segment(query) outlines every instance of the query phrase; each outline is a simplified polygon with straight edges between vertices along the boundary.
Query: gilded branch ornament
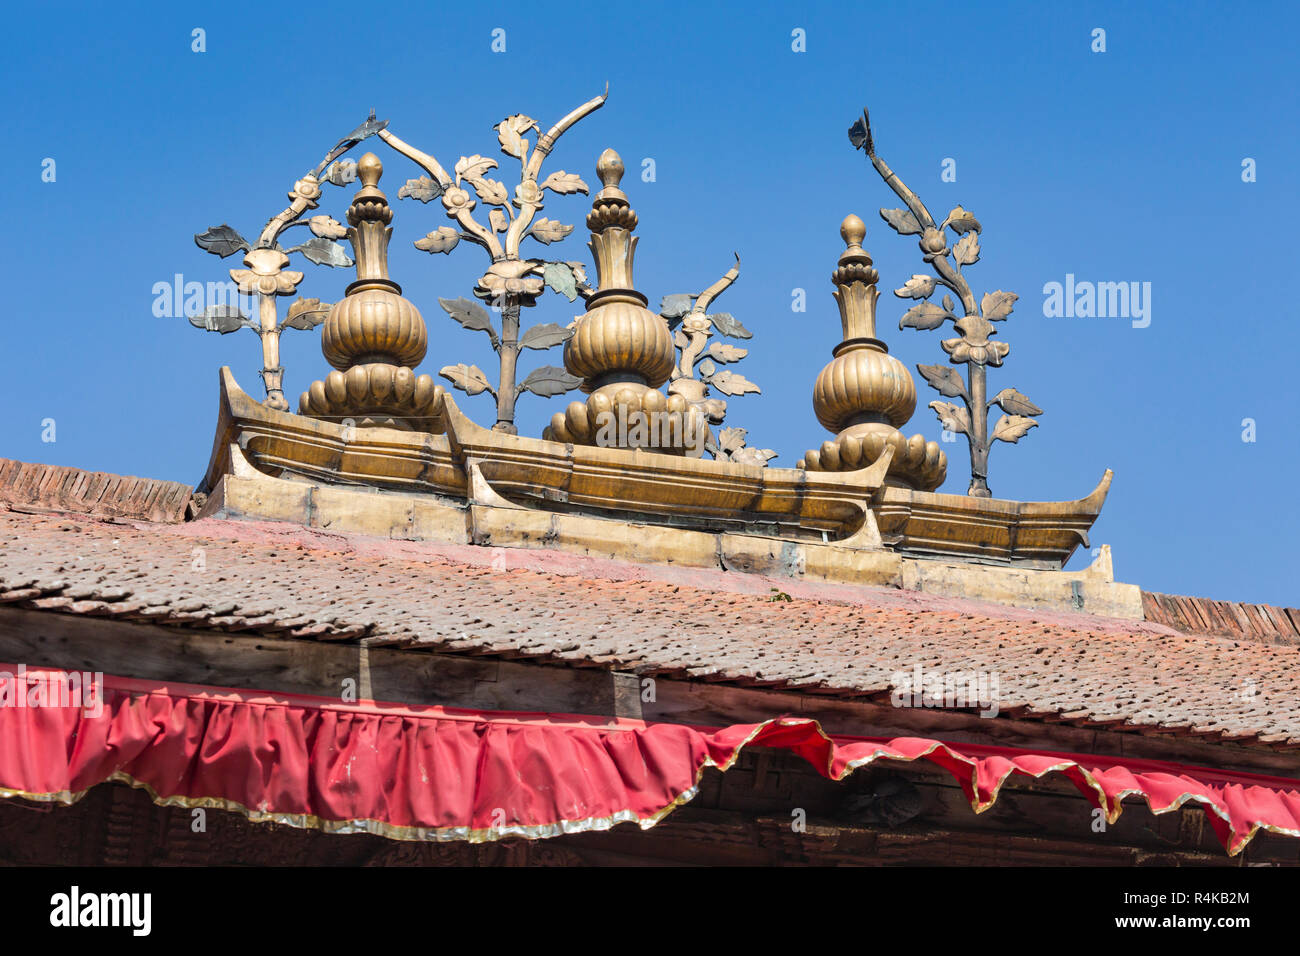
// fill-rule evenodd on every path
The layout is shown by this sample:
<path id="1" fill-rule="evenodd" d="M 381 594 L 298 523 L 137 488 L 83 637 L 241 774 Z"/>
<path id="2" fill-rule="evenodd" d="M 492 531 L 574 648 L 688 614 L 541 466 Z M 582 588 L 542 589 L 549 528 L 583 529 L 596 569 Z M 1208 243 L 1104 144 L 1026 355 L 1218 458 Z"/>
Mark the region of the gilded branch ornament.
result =
<path id="1" fill-rule="evenodd" d="M 511 193 L 504 183 L 487 175 L 499 162 L 477 154 L 460 157 L 450 174 L 434 157 L 404 142 L 387 130 L 379 131 L 380 139 L 421 167 L 427 175 L 408 180 L 397 195 L 427 203 L 439 198 L 447 215 L 458 227 L 442 226 L 413 244 L 428 253 L 450 253 L 463 239 L 486 249 L 492 264 L 474 287 L 474 295 L 501 312 L 499 326 L 484 307 L 466 298 L 438 300 L 450 317 L 469 330 L 486 332 L 500 360 L 496 384 L 474 364 L 446 365 L 439 373 L 467 395 L 488 392 L 497 400 L 496 430 L 515 435 L 515 403 L 525 391 L 548 398 L 576 388 L 581 381 L 561 367 L 539 367 L 517 384 L 517 361 L 522 348 L 545 350 L 568 341 L 574 330 L 551 323 L 535 325 L 520 334 L 520 308 L 533 305 L 547 286 L 573 301 L 589 292 L 582 263 L 521 257 L 520 248 L 526 237 L 548 246 L 566 238 L 575 227 L 536 215 L 543 209 L 546 190 L 559 195 L 589 192 L 581 177 L 558 169 L 541 180 L 541 166 L 566 130 L 605 104 L 607 92 L 577 107 L 543 134 L 536 120 L 520 113 L 507 117 L 495 126 L 502 153 L 519 161 L 519 181 Z M 486 225 L 472 215 L 479 202 L 487 208 Z M 535 133 L 535 145 L 526 137 Z"/>
<path id="2" fill-rule="evenodd" d="M 918 235 L 924 261 L 932 267 L 936 275 L 915 274 L 894 295 L 920 301 L 902 316 L 899 327 L 933 331 L 950 320 L 959 336 L 940 342 L 952 365 L 967 365 L 966 381 L 953 369 L 943 365 L 917 365 L 918 372 L 944 397 L 961 399 L 962 406 L 942 401 L 930 402 L 945 430 L 968 436 L 971 466 L 970 497 L 992 497 L 987 482 L 989 452 L 994 441 L 1016 442 L 1036 425 L 1042 410 L 1014 388 L 1006 388 L 987 400 L 986 366 L 1000 366 L 1011 349 L 1008 343 L 991 338 L 998 333 L 993 323 L 1007 319 L 1018 296 L 1001 290 L 984 294 L 978 304 L 961 269 L 979 260 L 981 225 L 973 214 L 958 205 L 939 223 L 916 194 L 911 191 L 875 151 L 866 109 L 848 132 L 853 147 L 864 151 L 883 180 L 902 200 L 906 208 L 879 210 L 883 220 L 901 236 Z M 940 286 L 958 297 L 964 314 L 957 317 L 952 295 L 945 293 L 939 306 L 928 300 Z M 988 414 L 996 405 L 1004 412 L 989 432 Z M 950 228 L 958 239 L 950 246 L 945 235 Z"/>
<path id="3" fill-rule="evenodd" d="M 727 401 L 710 396 L 710 387 L 729 397 L 761 392 L 761 388 L 740 374 L 717 366 L 738 362 L 749 354 L 747 349 L 719 341 L 709 342 L 715 331 L 726 337 L 749 339 L 753 334 L 729 313 L 708 313 L 708 308 L 739 276 L 740 260 L 737 254 L 735 265 L 720 279 L 697 296 L 678 294 L 663 296 L 660 313 L 673 333 L 678 356 L 668 388 L 669 394 L 682 396 L 705 415 L 711 426 L 722 425 L 727 409 Z M 715 434 L 709 430 L 705 446 L 717 459 L 763 466 L 777 454 L 773 450 L 747 447 L 747 429 L 728 427 Z"/>
<path id="4" fill-rule="evenodd" d="M 287 269 L 290 254 L 297 253 L 318 266 L 345 267 L 354 263 L 336 240 L 347 236 L 348 229 L 328 215 L 302 216 L 318 207 L 324 183 L 342 186 L 356 179 L 356 162 L 340 159 L 347 151 L 388 125 L 371 114 L 367 121 L 338 142 L 315 169 L 294 183 L 288 195 L 291 205 L 269 220 L 253 245 L 226 223 L 194 236 L 197 246 L 222 258 L 244 251 L 244 269 L 231 269 L 229 273 L 241 293 L 259 296 L 259 317 L 255 320 L 245 315 L 237 304 L 210 304 L 204 312 L 188 317 L 192 326 L 225 334 L 247 326 L 261 337 L 263 360 L 261 373 L 266 393 L 265 406 L 285 412 L 290 408 L 283 391 L 283 368 L 280 364 L 279 339 L 284 328 L 309 330 L 322 324 L 331 307 L 317 298 L 298 298 L 289 307 L 283 320 L 279 320 L 275 298 L 293 294 L 304 277 L 302 272 Z M 306 226 L 314 237 L 285 250 L 277 240 L 282 233 L 294 226 Z"/>

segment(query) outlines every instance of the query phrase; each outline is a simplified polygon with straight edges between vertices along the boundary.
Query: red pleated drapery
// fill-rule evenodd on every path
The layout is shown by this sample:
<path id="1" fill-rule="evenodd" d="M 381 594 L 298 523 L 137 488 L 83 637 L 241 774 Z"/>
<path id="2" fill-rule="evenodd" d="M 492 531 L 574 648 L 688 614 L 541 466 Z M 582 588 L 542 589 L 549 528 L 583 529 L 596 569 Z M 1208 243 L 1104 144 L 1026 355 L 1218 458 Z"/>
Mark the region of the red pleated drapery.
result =
<path id="1" fill-rule="evenodd" d="M 925 739 L 830 736 L 811 718 L 778 717 L 761 723 L 712 728 L 575 715 L 476 711 L 370 702 L 347 704 L 327 699 L 105 677 L 101 707 L 55 706 L 30 696 L 64 672 L 0 665 L 0 797 L 71 803 L 96 784 L 117 780 L 145 788 L 158 804 L 230 809 L 254 819 L 339 832 L 371 832 L 398 839 L 487 841 L 513 836 L 540 838 L 633 822 L 647 828 L 693 797 L 705 767 L 729 768 L 745 745 L 784 748 L 835 781 L 874 761 L 928 761 L 948 771 L 962 787 L 976 813 L 992 806 L 1009 775 L 1063 774 L 1113 823 L 1126 796 L 1140 795 L 1157 814 L 1198 801 L 1230 854 L 1237 854 L 1260 828 L 1300 837 L 1300 781 L 1122 758 L 1028 751 Z"/>

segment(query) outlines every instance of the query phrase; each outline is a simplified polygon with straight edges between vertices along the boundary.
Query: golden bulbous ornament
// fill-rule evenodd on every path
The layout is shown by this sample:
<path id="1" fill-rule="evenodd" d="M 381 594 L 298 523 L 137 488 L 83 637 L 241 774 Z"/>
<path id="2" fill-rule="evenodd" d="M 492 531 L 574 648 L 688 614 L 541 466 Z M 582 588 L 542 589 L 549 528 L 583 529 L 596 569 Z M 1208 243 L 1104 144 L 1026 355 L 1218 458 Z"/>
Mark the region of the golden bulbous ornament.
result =
<path id="1" fill-rule="evenodd" d="M 842 431 L 864 414 L 877 415 L 896 428 L 905 424 L 914 413 L 917 399 L 915 385 L 909 372 L 901 362 L 889 354 L 871 348 L 861 347 L 839 353 L 818 375 L 813 390 L 814 410 L 820 423 L 832 432 Z"/>
<path id="2" fill-rule="evenodd" d="M 401 296 L 400 287 L 389 278 L 387 269 L 388 225 L 394 216 L 384 193 L 377 187 L 384 167 L 376 155 L 367 152 L 356 165 L 361 186 L 348 210 L 348 239 L 353 245 L 357 276 L 344 297 L 332 306 L 322 327 L 321 350 L 334 369 L 300 396 L 300 414 L 367 426 L 421 429 L 435 426 L 444 392 L 428 375 L 416 375 L 412 368 L 424 358 L 427 348 L 427 329 L 418 308 Z"/>
<path id="3" fill-rule="evenodd" d="M 852 214 L 844 219 L 840 231 L 846 247 L 832 276 L 841 317 L 843 339 L 813 385 L 813 407 L 819 422 L 837 436 L 805 454 L 798 466 L 811 471 L 850 471 L 872 466 L 888 449 L 892 454 L 885 483 L 923 490 L 934 490 L 946 476 L 946 455 L 932 442 L 917 434 L 908 439 L 899 430 L 914 413 L 917 399 L 914 380 L 905 365 L 889 354 L 886 344 L 876 337 L 875 316 L 878 274 L 862 245 L 866 230 L 862 219 Z"/>
<path id="4" fill-rule="evenodd" d="M 336 369 L 344 370 L 357 362 L 387 362 L 395 365 L 413 367 L 424 358 L 427 348 L 427 329 L 419 310 L 405 298 L 385 288 L 369 288 L 345 297 L 333 305 L 322 328 L 322 350 L 327 361 Z"/>
<path id="5" fill-rule="evenodd" d="M 669 379 L 675 360 L 673 342 L 664 319 L 633 301 L 617 299 L 596 306 L 579 320 L 573 336 L 565 343 L 564 358 L 566 369 L 590 383 L 607 377 L 628 374 L 638 376 L 650 387 L 657 388 Z"/>

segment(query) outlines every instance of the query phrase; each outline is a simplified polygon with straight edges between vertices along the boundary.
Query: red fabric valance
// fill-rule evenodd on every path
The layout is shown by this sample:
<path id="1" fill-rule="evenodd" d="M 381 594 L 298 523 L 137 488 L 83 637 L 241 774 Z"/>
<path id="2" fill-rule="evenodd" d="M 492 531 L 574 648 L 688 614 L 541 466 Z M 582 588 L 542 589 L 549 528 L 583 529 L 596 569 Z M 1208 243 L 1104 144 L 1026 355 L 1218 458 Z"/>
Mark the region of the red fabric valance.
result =
<path id="1" fill-rule="evenodd" d="M 369 832 L 406 840 L 483 842 L 513 836 L 540 838 L 634 822 L 647 829 L 694 796 L 705 767 L 729 768 L 745 745 L 785 748 L 834 781 L 876 760 L 926 760 L 947 770 L 962 787 L 976 813 L 992 806 L 1011 773 L 1035 777 L 1061 772 L 1114 823 L 1125 795 L 1141 795 L 1156 814 L 1200 802 L 1229 854 L 1238 854 L 1260 828 L 1300 837 L 1300 781 L 1121 758 L 1017 750 L 925 739 L 827 736 L 815 720 L 780 716 L 762 723 L 713 728 L 572 715 L 487 712 L 366 702 L 345 705 L 328 699 L 106 677 L 100 713 L 77 706 L 27 705 L 62 672 L 0 665 L 0 797 L 72 803 L 97 784 L 118 780 L 146 789 L 158 804 L 231 809 L 250 818 L 336 832 Z"/>

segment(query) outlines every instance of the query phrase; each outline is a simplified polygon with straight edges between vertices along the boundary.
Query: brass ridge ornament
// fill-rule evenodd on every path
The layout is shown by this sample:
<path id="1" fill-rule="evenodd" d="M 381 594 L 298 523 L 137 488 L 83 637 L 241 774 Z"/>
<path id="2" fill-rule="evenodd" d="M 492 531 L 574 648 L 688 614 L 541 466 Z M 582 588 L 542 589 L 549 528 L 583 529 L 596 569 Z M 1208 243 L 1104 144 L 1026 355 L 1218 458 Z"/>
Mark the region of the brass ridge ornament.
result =
<path id="1" fill-rule="evenodd" d="M 321 343 L 323 353 L 334 369 L 323 381 L 316 381 L 301 395 L 299 414 L 367 426 L 380 425 L 408 430 L 421 430 L 431 426 L 443 391 L 428 374 L 416 375 L 412 369 L 426 356 L 427 329 L 418 309 L 401 295 L 401 288 L 389 277 L 387 259 L 393 214 L 385 193 L 377 187 L 384 168 L 375 153 L 366 153 L 356 166 L 362 184 L 347 212 L 349 227 L 346 234 L 355 252 L 357 280 L 349 285 L 344 298 L 332 306 L 324 324 Z"/>
<path id="2" fill-rule="evenodd" d="M 240 287 L 260 294 L 267 400 L 260 403 L 241 390 L 228 368 L 222 368 L 218 424 L 197 515 L 255 517 L 390 538 L 553 550 L 693 568 L 720 568 L 889 587 L 924 577 L 933 558 L 1001 568 L 955 575 L 953 588 L 1002 595 L 1023 587 L 1054 606 L 1086 598 L 1092 611 L 1141 616 L 1139 589 L 1115 583 L 1108 550 L 1085 571 L 1060 573 L 1070 555 L 1083 546 L 1111 487 L 1110 471 L 1084 499 L 1048 502 L 989 500 L 985 473 L 989 442 L 1016 439 L 1039 410 L 1011 388 L 985 400 L 985 366 L 1000 364 L 1008 349 L 991 335 L 1016 298 L 1007 292 L 986 295 L 978 306 L 960 270 L 978 258 L 978 221 L 959 206 L 940 224 L 874 153 L 865 119 L 853 132 L 907 208 L 881 213 L 897 232 L 918 236 L 936 276 L 914 276 L 896 294 L 919 300 L 901 326 L 931 329 L 952 320 L 960 337 L 942 341 L 952 363 L 969 365 L 967 381 L 944 366 L 918 366 L 929 383 L 967 406 L 933 403 L 940 416 L 972 437 L 971 495 L 936 494 L 948 464 L 937 442 L 901 432 L 915 411 L 915 384 L 909 369 L 890 354 L 876 327 L 879 275 L 863 243 L 867 228 L 856 215 L 842 222 L 843 245 L 832 278 L 843 334 L 813 388 L 813 410 L 833 436 L 792 467 L 771 464 L 772 450 L 747 447 L 745 428 L 722 427 L 729 399 L 759 392 L 736 368 L 751 332 L 731 314 L 710 310 L 740 275 L 740 261 L 697 294 L 664 295 L 657 313 L 634 284 L 638 216 L 622 186 L 625 169 L 618 153 L 607 149 L 596 164 L 600 183 L 587 218 L 596 282 L 589 286 L 583 263 L 523 257 L 518 244 L 529 235 L 546 245 L 562 240 L 572 228 L 541 217 L 543 195 L 588 191 L 574 173 L 538 171 L 563 131 L 605 103 L 603 95 L 573 110 L 547 132 L 521 113 L 495 126 L 503 152 L 521 164 L 514 196 L 488 174 L 495 160 L 465 155 L 450 172 L 370 118 L 293 187 L 289 209 L 273 218 L 253 247 L 226 226 L 195 237 L 202 247 L 222 257 L 245 251 L 245 269 L 232 271 Z M 415 242 L 419 249 L 444 252 L 467 240 L 483 246 L 493 260 L 468 297 L 439 299 L 452 319 L 489 337 L 502 361 L 496 383 L 471 365 L 445 365 L 441 373 L 468 394 L 492 393 L 496 420 L 487 428 L 460 410 L 451 391 L 415 369 L 429 345 L 424 320 L 388 272 L 393 207 L 380 187 L 384 165 L 370 152 L 354 163 L 342 154 L 369 136 L 377 136 L 428 173 L 406 181 L 397 196 L 427 202 L 438 198 L 456 227 L 442 226 Z M 276 351 L 279 327 L 315 328 L 325 313 L 320 347 L 334 369 L 304 392 L 296 415 L 284 408 Z M 304 277 L 285 268 L 291 253 L 331 266 L 356 265 L 356 278 L 332 307 L 300 299 L 279 322 L 274 299 L 293 292 Z M 516 434 L 512 401 L 524 391 L 554 396 L 572 387 L 587 393 L 552 417 L 541 438 Z M 519 312 L 549 288 L 586 308 L 571 324 L 519 325 Z M 343 223 L 313 215 L 325 184 L 342 185 L 361 180 Z M 514 361 L 522 349 L 562 346 L 565 368 L 542 367 L 516 382 Z M 230 332 L 253 320 L 221 313 L 196 318 L 201 327 Z M 962 299 L 965 317 L 927 301 L 940 284 Z M 275 238 L 298 224 L 315 234 L 300 246 L 282 249 Z M 989 432 L 985 419 L 991 404 L 1007 412 Z M 1025 569 L 1056 572 L 1032 586 Z M 470 213 L 487 206 L 486 224 Z M 349 240 L 356 262 L 336 240 Z"/>
<path id="3" fill-rule="evenodd" d="M 903 363 L 888 354 L 888 347 L 876 336 L 877 271 L 862 246 L 866 226 L 858 216 L 852 214 L 843 220 L 840 232 L 847 246 L 832 277 L 841 316 L 843 339 L 833 352 L 833 359 L 820 373 L 813 389 L 813 404 L 818 420 L 837 437 L 805 455 L 799 466 L 811 471 L 853 471 L 873 465 L 888 448 L 893 450 L 885 483 L 926 491 L 935 490 L 945 479 L 947 460 L 937 444 L 918 434 L 906 439 L 899 430 L 912 416 L 916 403 L 915 384 Z"/>
<path id="4" fill-rule="evenodd" d="M 736 264 L 721 278 L 698 295 L 680 294 L 665 296 L 661 303 L 660 313 L 668 322 L 679 355 L 669 386 L 669 395 L 680 395 L 703 412 L 712 426 L 722 425 L 728 402 L 709 393 L 712 388 L 729 397 L 762 392 L 759 387 L 739 373 L 716 366 L 738 362 L 749 354 L 747 349 L 716 340 L 709 341 L 715 332 L 737 339 L 749 339 L 753 335 L 729 313 L 709 313 L 708 308 L 739 277 L 740 259 L 736 255 Z M 716 459 L 762 465 L 776 456 L 775 450 L 747 447 L 747 428 L 729 427 L 707 435 L 706 446 Z"/>
<path id="5" fill-rule="evenodd" d="M 634 288 L 633 269 L 637 240 L 632 234 L 639 221 L 620 185 L 625 168 L 619 153 L 607 148 L 596 166 L 603 187 L 594 199 L 587 221 L 598 278 L 597 288 L 587 299 L 587 312 L 576 320 L 572 337 L 564 344 L 565 369 L 581 380 L 582 390 L 591 394 L 585 402 L 572 402 L 564 413 L 556 413 L 542 436 L 550 440 L 577 444 L 650 449 L 668 454 L 703 455 L 707 428 L 706 414 L 681 395 L 666 395 L 657 389 L 668 381 L 676 365 L 673 339 L 665 319 L 646 308 L 647 298 Z"/>
<path id="6" fill-rule="evenodd" d="M 966 379 L 947 365 L 916 366 L 949 402 L 931 402 L 944 426 L 971 439 L 972 479 L 968 497 L 934 494 L 946 476 L 947 457 L 936 442 L 902 432 L 916 410 L 915 380 L 877 333 L 878 273 L 864 245 L 866 226 L 853 214 L 840 225 L 844 246 L 831 276 L 843 334 L 813 387 L 813 411 L 832 436 L 790 468 L 769 464 L 773 451 L 747 447 L 745 428 L 722 427 L 729 399 L 760 391 L 735 368 L 752 333 L 730 313 L 710 311 L 740 275 L 740 261 L 697 294 L 666 295 L 655 313 L 633 279 L 639 218 L 622 186 L 625 169 L 619 154 L 607 149 L 596 164 L 600 183 L 586 218 L 596 281 L 588 285 L 584 263 L 523 257 L 519 243 L 530 236 L 549 246 L 573 230 L 540 216 L 545 193 L 588 192 L 580 176 L 559 170 L 540 179 L 540 166 L 565 130 L 604 104 L 604 94 L 573 110 L 547 132 L 521 113 L 495 125 L 502 151 L 521 165 L 514 195 L 488 174 L 496 160 L 464 155 L 448 173 L 435 159 L 394 137 L 373 115 L 293 185 L 290 207 L 271 219 L 254 245 L 225 225 L 195 237 L 201 248 L 223 257 L 245 252 L 244 268 L 230 271 L 240 290 L 261 296 L 258 320 L 218 306 L 190 322 L 220 333 L 251 327 L 262 335 L 266 400 L 258 405 L 223 370 L 220 430 L 204 487 L 212 507 L 288 515 L 302 498 L 303 482 L 378 487 L 415 498 L 371 503 L 355 516 L 361 525 L 414 536 L 472 534 L 476 540 L 549 540 L 552 517 L 564 515 L 576 540 L 601 540 L 608 521 L 650 520 L 664 552 L 697 547 L 704 563 L 725 552 L 746 566 L 777 560 L 850 580 L 855 565 L 835 565 L 848 552 L 889 551 L 968 558 L 1023 567 L 1058 568 L 1086 538 L 1110 487 L 1111 473 L 1083 500 L 1058 502 L 988 502 L 987 457 L 992 441 L 1016 441 L 1041 411 L 1014 388 L 986 397 L 986 367 L 1001 364 L 1010 348 L 994 334 L 1017 297 L 999 290 L 975 300 L 962 270 L 979 259 L 980 222 L 958 205 L 940 223 L 875 153 L 866 116 L 850 133 L 906 207 L 880 213 L 900 235 L 917 235 L 933 275 L 915 275 L 894 293 L 916 301 L 899 326 L 931 330 L 951 320 L 958 335 L 941 341 L 952 365 L 967 365 Z M 352 162 L 342 154 L 375 135 L 427 172 L 402 184 L 397 195 L 425 203 L 437 198 L 458 228 L 440 227 L 415 242 L 425 252 L 447 252 L 463 240 L 483 245 L 493 260 L 468 297 L 438 300 L 455 321 L 488 335 L 503 363 L 496 383 L 471 365 L 444 366 L 441 373 L 469 395 L 488 391 L 497 399 L 492 427 L 475 424 L 431 376 L 415 371 L 429 347 L 425 320 L 388 272 L 394 210 L 380 184 L 384 169 L 374 152 Z M 305 329 L 322 326 L 321 351 L 334 370 L 303 392 L 297 415 L 287 413 L 277 339 L 284 326 Z M 286 268 L 295 252 L 317 264 L 356 267 L 356 278 L 333 306 L 299 298 L 281 321 L 274 300 L 296 291 L 304 275 Z M 516 434 L 513 400 L 525 391 L 552 397 L 575 387 L 587 394 L 552 416 L 540 439 Z M 548 288 L 586 307 L 567 327 L 552 322 L 522 329 L 517 317 Z M 317 213 L 324 185 L 360 181 L 343 224 Z M 537 368 L 517 382 L 514 363 L 522 349 L 563 345 L 565 366 Z M 277 238 L 298 225 L 314 234 L 298 246 L 282 247 Z M 479 204 L 489 208 L 486 225 L 470 215 Z M 473 532 L 467 532 L 461 507 L 471 508 Z M 989 424 L 993 405 L 1006 414 Z"/>

